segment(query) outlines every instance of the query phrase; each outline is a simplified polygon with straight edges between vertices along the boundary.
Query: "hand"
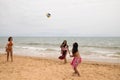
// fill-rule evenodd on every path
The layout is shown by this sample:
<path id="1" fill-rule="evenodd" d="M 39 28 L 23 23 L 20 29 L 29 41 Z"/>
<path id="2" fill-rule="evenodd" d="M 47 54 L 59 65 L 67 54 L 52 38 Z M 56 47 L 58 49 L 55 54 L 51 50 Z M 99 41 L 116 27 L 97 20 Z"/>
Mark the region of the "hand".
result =
<path id="1" fill-rule="evenodd" d="M 70 57 L 73 57 L 71 54 Z"/>

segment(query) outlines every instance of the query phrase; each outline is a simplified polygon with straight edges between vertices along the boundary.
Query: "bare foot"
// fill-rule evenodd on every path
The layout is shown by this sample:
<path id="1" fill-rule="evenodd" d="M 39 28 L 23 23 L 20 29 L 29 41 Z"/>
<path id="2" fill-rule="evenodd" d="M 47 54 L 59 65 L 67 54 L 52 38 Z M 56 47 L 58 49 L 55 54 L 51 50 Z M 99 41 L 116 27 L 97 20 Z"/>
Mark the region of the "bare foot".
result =
<path id="1" fill-rule="evenodd" d="M 65 65 L 67 62 L 64 62 Z"/>
<path id="2" fill-rule="evenodd" d="M 78 73 L 75 72 L 73 72 L 72 76 L 74 76 Z"/>
<path id="3" fill-rule="evenodd" d="M 78 72 L 78 76 L 80 77 L 81 76 Z"/>
<path id="4" fill-rule="evenodd" d="M 81 75 L 79 73 L 75 72 L 71 75 L 73 76 L 77 76 L 80 77 Z"/>

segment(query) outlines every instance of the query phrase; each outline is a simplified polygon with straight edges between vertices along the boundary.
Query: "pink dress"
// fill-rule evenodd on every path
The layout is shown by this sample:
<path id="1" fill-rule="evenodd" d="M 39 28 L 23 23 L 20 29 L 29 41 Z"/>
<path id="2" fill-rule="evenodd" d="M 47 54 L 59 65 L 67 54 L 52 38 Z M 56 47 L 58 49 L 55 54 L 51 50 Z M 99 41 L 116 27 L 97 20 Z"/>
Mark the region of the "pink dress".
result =
<path id="1" fill-rule="evenodd" d="M 72 68 L 76 68 L 77 67 L 80 62 L 81 64 L 82 59 L 79 57 L 74 57 L 71 63 L 71 65 L 74 67 Z"/>

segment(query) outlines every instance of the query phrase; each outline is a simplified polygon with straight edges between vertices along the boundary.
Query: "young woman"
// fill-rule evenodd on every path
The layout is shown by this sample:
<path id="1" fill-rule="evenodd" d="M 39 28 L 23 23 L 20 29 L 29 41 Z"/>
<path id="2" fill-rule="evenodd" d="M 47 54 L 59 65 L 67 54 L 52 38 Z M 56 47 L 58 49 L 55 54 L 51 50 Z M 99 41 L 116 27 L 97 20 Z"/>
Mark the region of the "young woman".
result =
<path id="1" fill-rule="evenodd" d="M 62 60 L 63 59 L 64 59 L 64 63 L 68 63 L 67 62 L 66 56 L 68 51 L 70 55 L 70 53 L 69 48 L 67 44 L 67 42 L 68 41 L 64 40 L 60 47 L 61 49 L 61 54 L 63 55 L 58 58 Z"/>
<path id="2" fill-rule="evenodd" d="M 71 63 L 71 65 L 72 65 L 75 72 L 73 73 L 78 75 L 79 77 L 80 75 L 80 74 L 78 70 L 77 69 L 78 64 L 81 63 L 81 59 L 78 49 L 78 43 L 74 42 L 76 43 L 73 43 L 72 53 L 73 54 L 69 56 L 72 57 L 74 57 Z"/>
<path id="3" fill-rule="evenodd" d="M 6 46 L 7 58 L 7 62 L 9 59 L 9 54 L 11 57 L 11 63 L 13 60 L 13 41 L 12 43 L 13 39 L 14 38 L 10 37 L 8 38 L 8 42 Z"/>

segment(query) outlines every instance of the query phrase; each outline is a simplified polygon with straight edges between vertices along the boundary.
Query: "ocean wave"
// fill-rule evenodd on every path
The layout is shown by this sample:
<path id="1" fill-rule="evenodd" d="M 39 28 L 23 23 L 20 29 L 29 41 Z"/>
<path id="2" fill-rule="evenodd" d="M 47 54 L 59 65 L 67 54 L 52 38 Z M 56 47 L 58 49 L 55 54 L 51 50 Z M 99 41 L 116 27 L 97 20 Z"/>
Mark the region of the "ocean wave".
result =
<path id="1" fill-rule="evenodd" d="M 120 55 L 120 52 L 116 52 L 117 55 Z"/>
<path id="2" fill-rule="evenodd" d="M 105 56 L 110 57 L 120 58 L 120 55 L 116 53 L 112 54 L 108 54 Z"/>
<path id="3" fill-rule="evenodd" d="M 112 54 L 116 53 L 116 51 L 112 51 L 100 50 L 94 50 L 91 52 L 101 54 Z"/>
<path id="4" fill-rule="evenodd" d="M 59 51 L 56 49 L 51 49 L 49 48 L 44 51 Z"/>
<path id="5" fill-rule="evenodd" d="M 88 55 L 98 55 L 99 58 L 99 56 L 106 57 L 111 57 L 116 58 L 120 58 L 120 52 L 118 51 L 111 51 L 99 50 L 95 50 L 90 52 L 93 53 Z"/>
<path id="6" fill-rule="evenodd" d="M 102 57 L 113 57 L 120 58 L 120 51 L 110 51 L 98 50 L 93 50 L 95 51 L 91 51 L 81 52 L 82 55 L 91 56 L 97 56 L 99 59 L 100 55 Z"/>
<path id="7" fill-rule="evenodd" d="M 17 48 L 27 49 L 36 50 L 45 50 L 46 48 L 33 47 L 27 46 L 14 46 Z"/>
<path id="8" fill-rule="evenodd" d="M 82 47 L 88 47 L 99 48 L 112 49 L 120 49 L 120 46 L 91 46 L 85 45 L 83 46 L 79 46 Z"/>
<path id="9" fill-rule="evenodd" d="M 55 48 L 47 48 L 35 47 L 23 46 L 14 46 L 17 48 L 27 49 L 40 51 L 59 51 L 59 49 Z"/>
<path id="10" fill-rule="evenodd" d="M 30 45 L 46 45 L 51 46 L 49 45 L 54 46 L 59 46 L 61 44 L 49 43 L 41 43 L 37 42 L 39 43 L 21 43 L 19 44 Z"/>

